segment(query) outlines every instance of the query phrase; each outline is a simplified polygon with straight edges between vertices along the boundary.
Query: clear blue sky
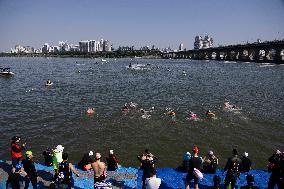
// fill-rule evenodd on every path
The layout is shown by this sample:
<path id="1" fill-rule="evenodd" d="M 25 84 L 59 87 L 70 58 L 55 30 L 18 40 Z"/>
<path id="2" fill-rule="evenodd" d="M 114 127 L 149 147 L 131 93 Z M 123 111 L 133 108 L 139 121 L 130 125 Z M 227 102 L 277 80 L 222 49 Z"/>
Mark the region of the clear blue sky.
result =
<path id="1" fill-rule="evenodd" d="M 112 41 L 115 48 L 121 45 L 135 45 L 136 47 L 155 44 L 158 47 L 168 47 L 177 48 L 180 43 L 183 43 L 187 49 L 193 49 L 194 36 L 209 34 L 214 38 L 214 45 L 222 44 L 222 45 L 248 42 L 254 42 L 258 38 L 265 40 L 284 39 L 284 0 L 44 0 L 0 0 L 0 51 L 8 51 L 17 44 L 34 46 L 35 48 L 39 48 L 46 42 L 56 46 L 59 40 L 66 40 L 70 43 L 77 44 L 79 40 L 96 39 L 104 38 Z"/>

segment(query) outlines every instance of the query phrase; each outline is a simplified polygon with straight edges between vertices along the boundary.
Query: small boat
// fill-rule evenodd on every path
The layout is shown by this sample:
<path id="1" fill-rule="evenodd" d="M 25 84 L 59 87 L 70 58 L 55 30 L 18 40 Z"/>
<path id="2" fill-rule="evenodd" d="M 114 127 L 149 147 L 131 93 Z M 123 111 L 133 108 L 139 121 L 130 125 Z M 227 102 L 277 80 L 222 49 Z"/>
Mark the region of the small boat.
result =
<path id="1" fill-rule="evenodd" d="M 10 68 L 0 68 L 0 75 L 3 76 L 12 76 L 16 74 L 12 72 L 11 73 Z"/>
<path id="2" fill-rule="evenodd" d="M 101 62 L 107 62 L 107 60 L 105 59 L 101 59 Z"/>

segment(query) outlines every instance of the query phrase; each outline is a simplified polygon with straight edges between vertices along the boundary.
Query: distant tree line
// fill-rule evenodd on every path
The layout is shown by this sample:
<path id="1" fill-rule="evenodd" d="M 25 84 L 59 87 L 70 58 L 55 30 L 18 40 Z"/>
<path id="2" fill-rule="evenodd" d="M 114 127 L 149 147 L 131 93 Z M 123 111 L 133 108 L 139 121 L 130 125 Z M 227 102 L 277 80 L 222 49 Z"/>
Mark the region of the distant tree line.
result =
<path id="1" fill-rule="evenodd" d="M 129 58 L 142 57 L 157 58 L 161 58 L 162 53 L 158 50 L 131 50 L 127 51 L 117 50 L 118 51 L 106 52 L 68 52 L 48 53 L 0 53 L 0 57 L 62 57 L 62 58 L 67 57 L 71 57 L 90 58 Z"/>

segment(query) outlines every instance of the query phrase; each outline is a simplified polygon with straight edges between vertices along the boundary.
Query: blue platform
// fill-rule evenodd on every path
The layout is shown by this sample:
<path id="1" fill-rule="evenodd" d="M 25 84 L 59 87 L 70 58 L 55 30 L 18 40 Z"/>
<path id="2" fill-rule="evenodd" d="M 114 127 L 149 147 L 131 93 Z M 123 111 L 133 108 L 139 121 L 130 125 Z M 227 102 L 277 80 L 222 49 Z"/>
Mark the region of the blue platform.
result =
<path id="1" fill-rule="evenodd" d="M 157 177 L 162 179 L 162 184 L 160 188 L 163 189 L 171 189 L 184 188 L 184 180 L 186 176 L 186 173 L 179 172 L 172 168 L 157 168 Z M 127 168 L 121 167 L 111 174 L 109 175 L 116 175 L 121 178 L 119 182 L 124 188 L 128 189 L 141 188 L 142 184 L 142 171 L 135 168 Z M 263 189 L 267 188 L 267 186 L 270 175 L 267 171 L 261 170 L 252 170 L 248 173 L 254 175 L 256 185 Z M 84 189 L 93 188 L 93 176 L 80 176 L 82 177 L 74 177 L 75 185 L 75 189 Z M 53 169 L 40 164 L 36 164 L 36 168 L 40 174 L 40 177 L 44 180 L 50 180 L 53 174 Z M 213 185 L 213 174 L 204 174 L 204 179 L 201 180 L 199 186 L 200 189 L 206 188 Z M 246 174 L 241 174 L 240 178 L 237 182 L 237 188 L 246 184 Z M 8 178 L 6 173 L 0 177 L 0 189 L 5 188 L 6 179 Z M 222 185 L 224 182 L 225 173 L 224 175 L 221 170 L 218 170 L 216 174 L 222 178 Z M 108 181 L 114 183 L 117 181 L 112 178 L 108 178 Z M 1 162 L 0 167 L 4 171 L 3 166 L 4 162 L 0 161 Z M 40 189 L 44 184 L 39 182 Z M 92 172 L 84 172 L 83 175 L 87 175 L 87 174 Z M 132 178 L 129 178 L 125 175 L 132 175 Z M 82 173 L 84 171 L 79 171 Z M 193 183 L 190 184 L 193 186 Z M 31 186 L 28 188 L 32 188 Z"/>

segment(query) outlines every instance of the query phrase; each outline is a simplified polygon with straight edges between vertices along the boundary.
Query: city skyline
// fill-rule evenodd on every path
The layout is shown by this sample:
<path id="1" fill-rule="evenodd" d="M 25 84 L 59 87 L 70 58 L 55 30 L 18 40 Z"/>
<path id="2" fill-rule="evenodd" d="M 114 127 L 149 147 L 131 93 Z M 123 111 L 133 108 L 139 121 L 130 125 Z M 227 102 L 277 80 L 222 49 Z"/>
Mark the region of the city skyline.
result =
<path id="1" fill-rule="evenodd" d="M 198 1 L 181 0 L 175 1 L 164 0 L 150 1 L 151 0 L 137 1 L 124 0 L 118 1 L 111 0 L 105 1 L 89 1 L 89 0 L 78 2 L 73 0 L 69 1 L 59 1 L 51 0 L 47 2 L 42 2 L 31 0 L 25 2 L 17 0 L 13 1 L 3 0 L 0 3 L 0 17 L 1 21 L 0 34 L 0 52 L 5 51 L 9 51 L 17 44 L 39 48 L 46 42 L 55 44 L 59 41 L 66 41 L 75 44 L 79 41 L 91 39 L 105 38 L 111 40 L 115 49 L 119 46 L 129 46 L 133 45 L 138 47 L 154 45 L 161 48 L 170 47 L 177 49 L 180 43 L 184 43 L 184 48 L 193 49 L 194 39 L 196 35 L 211 35 L 214 39 L 214 46 L 243 43 L 247 42 L 254 42 L 259 38 L 264 41 L 284 38 L 284 26 L 282 18 L 284 17 L 284 0 L 261 1 L 253 0 L 248 2 L 243 0 L 238 1 L 222 0 L 216 2 L 212 2 L 208 0 Z"/>

